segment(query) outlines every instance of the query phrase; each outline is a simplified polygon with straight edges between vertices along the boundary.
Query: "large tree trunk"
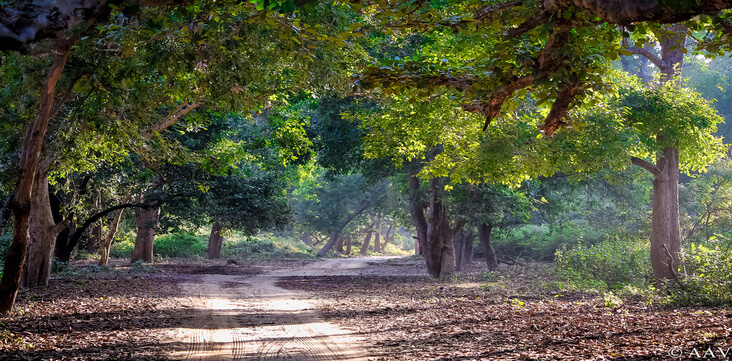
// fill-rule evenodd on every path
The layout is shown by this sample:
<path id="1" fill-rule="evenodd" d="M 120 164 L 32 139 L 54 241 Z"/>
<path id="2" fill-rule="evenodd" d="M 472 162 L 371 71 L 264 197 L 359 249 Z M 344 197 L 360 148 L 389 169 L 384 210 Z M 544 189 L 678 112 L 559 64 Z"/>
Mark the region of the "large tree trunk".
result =
<path id="1" fill-rule="evenodd" d="M 430 180 L 430 204 L 428 216 L 427 226 L 426 245 L 424 254 L 428 273 L 430 276 L 439 277 L 442 273 L 443 249 L 443 245 L 445 233 L 445 216 L 444 203 L 442 197 L 442 191 L 439 179 L 435 178 Z"/>
<path id="2" fill-rule="evenodd" d="M 26 129 L 26 133 L 21 146 L 20 154 L 18 183 L 12 204 L 14 220 L 14 229 L 13 240 L 6 256 L 3 277 L 0 283 L 0 313 L 6 313 L 10 311 L 15 301 L 26 256 L 30 235 L 29 231 L 32 193 L 44 137 L 50 121 L 58 109 L 54 105 L 54 92 L 57 83 L 60 78 L 71 48 L 73 42 L 64 40 L 57 44 L 54 61 L 41 88 L 39 96 L 39 109 L 36 118 Z"/>
<path id="3" fill-rule="evenodd" d="M 107 265 L 109 260 L 109 254 L 114 237 L 118 229 L 121 218 L 125 208 L 121 208 L 115 211 L 113 220 L 106 235 L 103 240 L 100 238 L 99 246 L 100 258 L 98 265 L 101 266 Z M 128 201 L 128 197 L 122 202 L 125 203 Z M 101 226 L 100 228 L 99 228 L 101 233 Z"/>
<path id="4" fill-rule="evenodd" d="M 362 255 L 367 255 L 371 240 L 373 233 L 373 229 L 369 229 L 367 233 L 366 237 L 362 246 L 359 253 Z"/>
<path id="5" fill-rule="evenodd" d="M 350 256 L 351 255 L 352 247 L 352 237 L 350 236 L 348 236 L 345 241 L 346 245 L 346 255 Z"/>
<path id="6" fill-rule="evenodd" d="M 223 243 L 223 225 L 218 222 L 214 222 L 211 231 L 209 239 L 208 244 L 207 254 L 209 259 L 219 259 L 221 256 L 221 251 Z"/>
<path id="7" fill-rule="evenodd" d="M 131 262 L 141 261 L 149 263 L 153 261 L 153 246 L 158 224 L 158 219 L 160 208 L 156 206 L 148 208 L 135 208 L 135 221 L 137 228 L 137 234 L 133 251 Z"/>
<path id="8" fill-rule="evenodd" d="M 672 146 L 664 149 L 655 166 L 647 162 L 637 159 L 633 159 L 633 163 L 650 171 L 654 174 L 652 208 L 652 228 L 650 240 L 650 256 L 654 277 L 659 282 L 676 278 L 675 271 L 680 263 L 679 254 L 681 250 L 681 243 L 679 219 L 678 185 L 679 177 L 679 159 L 678 150 Z"/>
<path id="9" fill-rule="evenodd" d="M 658 284 L 670 279 L 676 279 L 675 272 L 680 263 L 681 239 L 680 232 L 678 187 L 679 177 L 679 150 L 677 145 L 664 148 L 657 158 L 655 165 L 637 158 L 631 158 L 632 163 L 645 169 L 654 175 L 652 209 L 652 229 L 650 239 L 650 258 L 654 276 Z M 686 29 L 685 25 L 678 24 L 670 27 L 667 31 L 663 31 L 656 34 L 661 46 L 661 58 L 659 59 L 652 54 L 640 52 L 658 66 L 661 73 L 661 86 L 669 82 L 674 82 L 674 86 L 680 86 L 679 73 L 683 65 L 683 61 Z M 665 134 L 660 133 L 657 135 L 659 143 L 666 141 Z"/>
<path id="10" fill-rule="evenodd" d="M 487 269 L 492 272 L 498 270 L 498 263 L 496 255 L 491 243 L 491 234 L 493 227 L 492 225 L 487 225 L 482 223 L 478 225 L 478 235 L 481 246 L 485 255 Z"/>
<path id="11" fill-rule="evenodd" d="M 347 218 L 331 235 L 328 241 L 324 247 L 316 254 L 320 257 L 324 257 L 327 253 L 335 244 L 344 228 L 354 219 L 363 212 L 371 206 L 371 202 L 367 200 L 363 200 L 357 209 L 352 212 Z"/>
<path id="12" fill-rule="evenodd" d="M 44 171 L 39 171 L 36 176 L 31 203 L 30 226 L 30 241 L 28 251 L 26 268 L 24 267 L 21 286 L 30 288 L 42 286 L 47 286 L 51 271 L 56 238 L 57 236 L 65 227 L 62 223 L 56 224 L 53 217 L 49 195 L 47 173 Z"/>

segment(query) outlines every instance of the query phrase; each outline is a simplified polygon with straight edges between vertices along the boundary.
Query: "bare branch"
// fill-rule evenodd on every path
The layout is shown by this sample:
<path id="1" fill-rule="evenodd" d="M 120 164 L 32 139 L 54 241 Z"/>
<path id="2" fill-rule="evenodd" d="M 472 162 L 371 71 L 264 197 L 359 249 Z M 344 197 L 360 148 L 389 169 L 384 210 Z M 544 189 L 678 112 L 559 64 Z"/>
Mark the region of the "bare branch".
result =
<path id="1" fill-rule="evenodd" d="M 651 163 L 642 159 L 635 157 L 631 157 L 631 163 L 644 169 L 645 169 L 651 173 L 657 178 L 661 178 L 663 176 L 662 171 L 658 167 Z"/>

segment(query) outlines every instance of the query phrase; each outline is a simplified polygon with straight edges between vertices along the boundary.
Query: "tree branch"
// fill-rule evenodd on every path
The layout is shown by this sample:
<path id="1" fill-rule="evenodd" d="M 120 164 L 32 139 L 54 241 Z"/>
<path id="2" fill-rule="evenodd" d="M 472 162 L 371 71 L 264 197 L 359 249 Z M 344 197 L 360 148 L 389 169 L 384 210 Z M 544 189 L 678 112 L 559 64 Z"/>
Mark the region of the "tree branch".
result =
<path id="1" fill-rule="evenodd" d="M 660 58 L 647 49 L 646 48 L 642 48 L 635 46 L 629 46 L 628 39 L 624 37 L 622 43 L 625 49 L 632 54 L 639 55 L 644 57 L 652 62 L 661 69 L 668 66 L 668 62 L 664 61 Z"/>
<path id="2" fill-rule="evenodd" d="M 135 207 L 136 208 L 149 208 L 153 205 L 149 204 L 130 203 L 127 203 L 114 206 L 106 209 L 93 215 L 84 222 L 84 224 L 75 230 L 74 234 L 69 238 L 69 244 L 77 244 L 83 233 L 96 221 L 110 213 L 120 209 Z"/>
<path id="3" fill-rule="evenodd" d="M 550 18 L 554 12 L 548 11 L 544 11 L 536 16 L 524 22 L 516 28 L 511 29 L 505 33 L 504 38 L 508 39 L 520 36 L 533 29 L 540 25 Z"/>
<path id="4" fill-rule="evenodd" d="M 544 131 L 544 137 L 551 138 L 556 130 L 567 125 L 565 120 L 570 104 L 575 98 L 578 93 L 582 90 L 582 86 L 576 78 L 572 83 L 564 83 L 558 93 L 549 113 L 545 119 L 543 124 L 539 128 Z"/>
<path id="5" fill-rule="evenodd" d="M 661 178 L 663 175 L 660 169 L 655 165 L 649 162 L 639 158 L 635 157 L 631 157 L 631 163 L 645 169 L 651 173 L 657 178 Z"/>
<path id="6" fill-rule="evenodd" d="M 190 102 L 181 104 L 166 117 L 162 119 L 144 131 L 140 136 L 144 139 L 150 139 L 154 134 L 159 133 L 165 130 L 180 120 L 191 111 L 195 109 L 201 105 L 197 102 Z"/>

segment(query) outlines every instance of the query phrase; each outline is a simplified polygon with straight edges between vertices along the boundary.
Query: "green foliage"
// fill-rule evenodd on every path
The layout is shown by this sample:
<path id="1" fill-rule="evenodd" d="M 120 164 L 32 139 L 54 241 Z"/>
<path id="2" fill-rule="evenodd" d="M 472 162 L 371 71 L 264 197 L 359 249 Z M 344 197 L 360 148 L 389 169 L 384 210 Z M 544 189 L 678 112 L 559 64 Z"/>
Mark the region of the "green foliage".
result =
<path id="1" fill-rule="evenodd" d="M 246 258 L 259 259 L 282 258 L 309 258 L 314 257 L 313 251 L 301 242 L 293 240 L 287 237 L 279 237 L 272 235 L 265 235 L 261 236 L 244 238 L 234 241 L 225 240 L 222 250 L 222 257 L 227 258 Z"/>
<path id="2" fill-rule="evenodd" d="M 557 251 L 554 263 L 554 269 L 559 277 L 581 289 L 593 289 L 606 290 L 614 288 L 621 288 L 626 285 L 647 285 L 651 280 L 648 243 L 641 237 L 620 233 L 608 235 L 608 238 L 597 244 L 588 246 L 580 243 L 573 247 L 562 247 Z"/>
<path id="3" fill-rule="evenodd" d="M 207 236 L 182 233 L 183 234 L 168 234 L 156 237 L 154 245 L 154 254 L 158 256 L 170 258 L 176 257 L 185 258 L 189 258 L 197 256 L 205 256 L 207 249 L 207 240 L 208 242 Z"/>
<path id="4" fill-rule="evenodd" d="M 671 302 L 684 305 L 692 304 L 709 305 L 732 304 L 732 266 L 732 243 L 728 239 L 725 245 L 718 242 L 692 243 L 687 247 L 682 258 L 684 274 L 681 281 L 684 286 L 673 285 L 669 287 Z"/>
<path id="5" fill-rule="evenodd" d="M 580 242 L 592 244 L 596 243 L 603 239 L 605 232 L 591 229 L 587 224 L 580 221 L 566 223 L 560 230 L 552 232 L 548 226 L 527 225 L 519 226 L 514 228 L 496 229 L 494 233 L 493 246 L 498 254 L 541 261 L 552 261 L 555 257 L 557 250 L 564 246 L 571 247 Z"/>

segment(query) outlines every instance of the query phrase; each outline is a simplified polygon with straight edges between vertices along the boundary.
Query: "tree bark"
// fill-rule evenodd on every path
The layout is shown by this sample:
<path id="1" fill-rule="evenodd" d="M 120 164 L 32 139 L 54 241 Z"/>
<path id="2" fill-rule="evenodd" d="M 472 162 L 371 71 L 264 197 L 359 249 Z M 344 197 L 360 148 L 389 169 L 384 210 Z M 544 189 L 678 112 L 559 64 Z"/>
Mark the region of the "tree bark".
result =
<path id="1" fill-rule="evenodd" d="M 135 221 L 137 228 L 137 234 L 133 251 L 131 262 L 141 261 L 149 263 L 153 261 L 153 250 L 154 240 L 158 224 L 158 218 L 160 209 L 157 205 L 149 208 L 136 208 L 135 217 Z"/>
<path id="2" fill-rule="evenodd" d="M 341 225 L 331 234 L 330 238 L 324 247 L 316 254 L 320 257 L 324 257 L 327 253 L 334 245 L 339 237 L 344 228 L 354 219 L 362 213 L 371 206 L 371 202 L 367 200 L 363 200 L 357 209 L 353 211 Z"/>
<path id="3" fill-rule="evenodd" d="M 221 256 L 221 251 L 223 243 L 223 225 L 218 222 L 214 222 L 211 230 L 209 239 L 208 244 L 207 254 L 209 259 L 219 259 Z"/>
<path id="4" fill-rule="evenodd" d="M 31 202 L 30 223 L 30 242 L 28 248 L 27 262 L 23 272 L 21 286 L 30 288 L 47 286 L 51 271 L 56 238 L 57 236 L 65 227 L 62 223 L 56 224 L 53 217 L 49 196 L 47 172 L 41 171 L 36 174 Z"/>
<path id="5" fill-rule="evenodd" d="M 492 272 L 498 270 L 498 263 L 496 255 L 491 243 L 491 235 L 493 227 L 492 225 L 487 225 L 482 223 L 478 225 L 478 235 L 481 246 L 485 255 L 487 269 Z"/>
<path id="6" fill-rule="evenodd" d="M 650 239 L 650 257 L 654 278 L 658 283 L 677 278 L 675 272 L 680 263 L 681 239 L 680 232 L 678 182 L 679 184 L 679 153 L 678 144 L 663 149 L 657 158 L 655 165 L 637 158 L 631 158 L 632 163 L 645 169 L 654 175 L 652 207 L 652 227 Z M 661 73 L 660 86 L 670 81 L 674 82 L 674 86 L 680 86 L 679 80 L 677 76 L 683 65 L 683 51 L 685 44 L 685 25 L 678 24 L 670 27 L 668 32 L 664 31 L 657 34 L 661 45 L 661 58 L 656 57 L 651 53 L 642 49 L 634 49 L 658 66 Z M 665 142 L 665 134 L 659 132 L 657 136 L 659 143 Z"/>
<path id="7" fill-rule="evenodd" d="M 345 253 L 344 252 L 343 245 L 344 245 L 344 241 L 342 237 L 338 237 L 338 238 L 333 248 L 334 248 L 335 251 L 341 254 Z"/>
<path id="8" fill-rule="evenodd" d="M 59 41 L 56 47 L 56 55 L 40 91 L 38 115 L 28 126 L 20 149 L 19 174 L 18 182 L 12 204 L 14 220 L 13 240 L 6 256 L 3 277 L 0 283 L 0 313 L 8 313 L 13 307 L 19 286 L 23 267 L 25 262 L 30 233 L 29 234 L 31 204 L 33 185 L 38 167 L 43 141 L 48 125 L 56 110 L 54 106 L 54 91 L 62 73 L 72 46 L 73 41 Z"/>
<path id="9" fill-rule="evenodd" d="M 455 262 L 457 271 L 462 270 L 464 266 L 465 266 L 473 262 L 473 245 L 474 235 L 473 231 L 460 229 L 453 237 L 453 241 L 455 250 L 456 258 Z"/>
<path id="10" fill-rule="evenodd" d="M 426 244 L 427 240 L 427 221 L 424 212 L 425 205 L 419 201 L 419 197 L 420 183 L 415 174 L 410 174 L 408 177 L 409 191 L 409 209 L 411 217 L 417 233 L 416 240 L 418 245 L 415 249 L 417 253 L 426 257 L 424 252 L 427 248 Z"/>
<path id="11" fill-rule="evenodd" d="M 376 233 L 374 239 L 374 253 L 380 253 L 382 252 L 381 245 L 381 231 L 378 227 L 375 231 Z"/>
<path id="12" fill-rule="evenodd" d="M 105 237 L 102 239 L 100 233 L 99 241 L 100 239 L 99 245 L 100 259 L 98 263 L 99 266 L 103 266 L 108 264 L 109 258 L 109 254 L 113 240 L 115 235 L 118 230 L 120 221 L 125 208 L 121 208 L 115 211 L 113 220 Z M 127 202 L 129 196 L 122 202 Z M 98 228 L 101 234 L 101 227 Z"/>
<path id="13" fill-rule="evenodd" d="M 373 230 L 369 229 L 367 233 L 366 237 L 362 246 L 359 253 L 362 255 L 367 255 L 371 240 L 373 234 Z"/>
<path id="14" fill-rule="evenodd" d="M 346 255 L 349 256 L 351 255 L 352 247 L 352 237 L 350 236 L 349 235 L 345 241 L 346 245 Z"/>

